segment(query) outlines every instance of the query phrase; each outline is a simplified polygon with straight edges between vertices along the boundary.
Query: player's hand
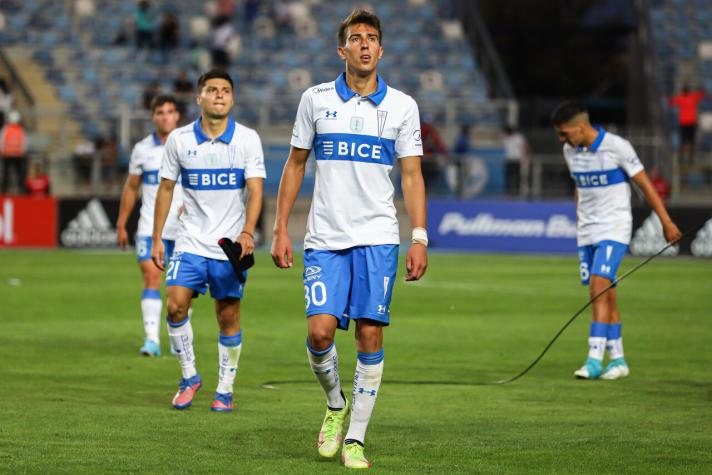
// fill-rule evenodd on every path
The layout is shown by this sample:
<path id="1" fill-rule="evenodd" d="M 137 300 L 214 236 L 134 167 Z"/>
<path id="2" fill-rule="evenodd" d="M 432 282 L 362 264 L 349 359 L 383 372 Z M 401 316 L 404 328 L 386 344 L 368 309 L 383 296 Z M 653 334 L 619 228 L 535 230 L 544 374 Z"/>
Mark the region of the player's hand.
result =
<path id="1" fill-rule="evenodd" d="M 118 244 L 121 250 L 125 250 L 128 244 L 128 234 L 125 227 L 117 227 L 117 238 Z"/>
<path id="2" fill-rule="evenodd" d="M 287 232 L 282 232 L 278 233 L 275 233 L 271 248 L 271 254 L 273 261 L 278 268 L 287 268 L 292 267 L 293 263 L 292 244 Z"/>
<path id="3" fill-rule="evenodd" d="M 164 260 L 165 248 L 162 239 L 153 239 L 153 243 L 151 251 L 151 257 L 153 262 L 161 271 L 165 270 Z"/>
<path id="4" fill-rule="evenodd" d="M 674 222 L 671 221 L 663 224 L 663 230 L 664 236 L 667 242 L 674 242 L 678 240 L 683 236 L 681 232 Z"/>
<path id="5" fill-rule="evenodd" d="M 242 252 L 239 259 L 241 259 L 245 256 L 253 253 L 255 248 L 254 239 L 252 235 L 245 232 L 241 232 L 238 236 L 236 241 L 241 245 Z"/>
<path id="6" fill-rule="evenodd" d="M 427 268 L 427 253 L 425 245 L 417 243 L 412 243 L 406 257 L 406 267 L 407 273 L 405 277 L 405 281 L 415 281 L 420 279 L 424 275 Z"/>

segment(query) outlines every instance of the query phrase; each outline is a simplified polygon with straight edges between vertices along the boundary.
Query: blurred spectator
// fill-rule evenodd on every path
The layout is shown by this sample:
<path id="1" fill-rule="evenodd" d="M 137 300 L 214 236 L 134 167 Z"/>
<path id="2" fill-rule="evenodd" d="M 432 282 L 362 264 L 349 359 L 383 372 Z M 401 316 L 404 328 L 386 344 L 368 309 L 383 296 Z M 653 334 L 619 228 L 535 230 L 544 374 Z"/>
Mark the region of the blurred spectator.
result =
<path id="1" fill-rule="evenodd" d="M 4 78 L 0 78 L 0 129 L 4 125 L 6 116 L 10 111 L 12 107 L 13 96 L 7 83 Z"/>
<path id="2" fill-rule="evenodd" d="M 260 5 L 259 0 L 245 0 L 244 4 L 243 17 L 243 25 L 246 31 L 250 31 L 252 25 L 257 17 L 259 6 Z"/>
<path id="3" fill-rule="evenodd" d="M 421 116 L 421 136 L 423 148 L 422 171 L 427 190 L 434 191 L 442 186 L 444 169 L 447 161 L 447 149 L 438 130 L 430 122 L 428 116 Z"/>
<path id="4" fill-rule="evenodd" d="M 118 145 L 116 137 L 113 136 L 107 139 L 101 139 L 97 145 L 101 169 L 101 179 L 104 185 L 112 185 L 118 183 L 117 178 L 118 152 Z"/>
<path id="5" fill-rule="evenodd" d="M 179 43 L 180 26 L 175 16 L 169 12 L 164 13 L 158 30 L 159 44 L 162 60 L 164 64 L 168 62 L 168 55 L 170 51 L 178 47 Z"/>
<path id="6" fill-rule="evenodd" d="M 217 3 L 216 14 L 216 18 L 221 18 L 226 20 L 231 21 L 235 11 L 236 4 L 235 0 L 218 0 Z"/>
<path id="7" fill-rule="evenodd" d="M 277 0 L 272 6 L 272 8 L 270 12 L 275 26 L 278 31 L 291 31 L 292 19 L 292 13 L 291 8 L 288 2 L 283 0 Z"/>
<path id="8" fill-rule="evenodd" d="M 189 78 L 187 73 L 185 70 L 181 70 L 173 85 L 173 90 L 177 103 L 177 109 L 181 116 L 181 122 L 185 120 L 188 106 L 193 100 L 193 83 Z"/>
<path id="9" fill-rule="evenodd" d="M 218 16 L 213 21 L 213 26 L 211 48 L 212 67 L 218 69 L 227 69 L 230 65 L 230 55 L 228 51 L 232 39 L 234 35 L 234 29 L 228 17 Z"/>
<path id="10" fill-rule="evenodd" d="M 470 130 L 470 124 L 462 124 L 461 126 L 453 148 L 453 153 L 459 156 L 465 155 L 469 153 L 471 147 Z"/>
<path id="11" fill-rule="evenodd" d="M 663 201 L 667 201 L 670 195 L 671 187 L 670 183 L 664 178 L 660 172 L 660 168 L 656 165 L 651 168 L 650 173 L 650 180 L 658 194 Z"/>
<path id="12" fill-rule="evenodd" d="M 528 192 L 528 181 L 531 156 L 531 148 L 525 137 L 511 126 L 506 126 L 503 131 L 502 142 L 504 147 L 506 162 L 506 190 L 508 194 L 525 196 Z"/>
<path id="13" fill-rule="evenodd" d="M 147 48 L 153 48 L 154 32 L 155 28 L 153 15 L 150 9 L 150 4 L 147 0 L 141 0 L 138 4 L 136 11 L 134 12 L 136 48 L 138 49 Z"/>
<path id="14" fill-rule="evenodd" d="M 8 194 L 10 189 L 10 175 L 14 171 L 16 187 L 16 193 L 23 193 L 24 189 L 24 181 L 26 173 L 27 136 L 24 128 L 20 122 L 21 118 L 19 112 L 13 110 L 8 113 L 7 122 L 0 131 L 0 155 L 2 156 L 3 168 L 3 180 L 2 193 Z"/>
<path id="15" fill-rule="evenodd" d="M 160 84 L 156 81 L 152 81 L 149 85 L 144 91 L 142 95 L 142 104 L 145 110 L 150 110 L 152 100 L 156 96 L 161 94 L 161 88 Z"/>
<path id="16" fill-rule="evenodd" d="M 44 171 L 44 168 L 41 162 L 34 162 L 30 168 L 30 171 L 25 181 L 25 186 L 29 195 L 33 197 L 41 198 L 50 195 L 50 182 L 49 178 Z"/>
<path id="17" fill-rule="evenodd" d="M 692 164 L 694 159 L 695 138 L 698 118 L 698 107 L 705 95 L 704 90 L 691 91 L 689 84 L 684 86 L 680 94 L 670 98 L 670 105 L 678 108 L 678 120 L 680 136 L 680 163 L 687 163 Z"/>
<path id="18" fill-rule="evenodd" d="M 92 141 L 88 140 L 80 143 L 74 148 L 73 159 L 76 174 L 81 184 L 88 185 L 90 181 L 94 156 L 96 153 L 96 144 Z"/>
<path id="19" fill-rule="evenodd" d="M 471 128 L 469 124 L 461 124 L 459 133 L 456 138 L 452 151 L 454 160 L 447 164 L 446 168 L 445 177 L 447 184 L 451 191 L 460 193 L 460 183 L 463 178 L 463 173 L 465 165 L 464 162 L 468 156 L 471 148 L 471 141 L 470 134 Z"/>

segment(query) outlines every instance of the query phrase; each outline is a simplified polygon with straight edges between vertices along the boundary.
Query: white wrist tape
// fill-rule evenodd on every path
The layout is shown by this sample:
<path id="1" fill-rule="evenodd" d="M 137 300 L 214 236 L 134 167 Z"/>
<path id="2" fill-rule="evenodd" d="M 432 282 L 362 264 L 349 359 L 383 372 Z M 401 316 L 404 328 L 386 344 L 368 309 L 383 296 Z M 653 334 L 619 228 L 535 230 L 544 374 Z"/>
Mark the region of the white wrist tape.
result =
<path id="1" fill-rule="evenodd" d="M 417 227 L 412 230 L 412 243 L 418 243 L 428 246 L 428 237 L 426 229 L 421 227 Z"/>

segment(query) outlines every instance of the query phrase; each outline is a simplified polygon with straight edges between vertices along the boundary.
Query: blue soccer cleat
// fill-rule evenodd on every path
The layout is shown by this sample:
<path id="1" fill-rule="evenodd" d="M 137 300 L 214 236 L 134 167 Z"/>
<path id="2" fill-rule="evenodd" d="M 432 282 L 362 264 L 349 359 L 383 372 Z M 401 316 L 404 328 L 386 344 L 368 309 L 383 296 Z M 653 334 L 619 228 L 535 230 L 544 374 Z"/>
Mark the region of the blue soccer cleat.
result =
<path id="1" fill-rule="evenodd" d="M 161 355 L 160 346 L 158 342 L 146 338 L 143 345 L 139 350 L 142 355 L 152 357 L 157 357 Z"/>
<path id="2" fill-rule="evenodd" d="M 581 368 L 574 372 L 575 377 L 579 379 L 598 379 L 601 375 L 602 370 L 602 366 L 601 361 L 589 357 Z"/>
<path id="3" fill-rule="evenodd" d="M 627 364 L 624 358 L 623 357 L 617 358 L 610 361 L 601 376 L 601 379 L 606 380 L 613 380 L 626 377 L 628 376 L 630 372 Z"/>
<path id="4" fill-rule="evenodd" d="M 233 393 L 222 394 L 215 392 L 214 400 L 211 406 L 211 411 L 216 412 L 229 412 L 233 410 Z"/>
<path id="5" fill-rule="evenodd" d="M 197 374 L 190 378 L 182 378 L 179 384 L 179 389 L 172 401 L 172 404 L 175 409 L 184 409 L 191 406 L 193 398 L 202 385 L 201 375 Z"/>

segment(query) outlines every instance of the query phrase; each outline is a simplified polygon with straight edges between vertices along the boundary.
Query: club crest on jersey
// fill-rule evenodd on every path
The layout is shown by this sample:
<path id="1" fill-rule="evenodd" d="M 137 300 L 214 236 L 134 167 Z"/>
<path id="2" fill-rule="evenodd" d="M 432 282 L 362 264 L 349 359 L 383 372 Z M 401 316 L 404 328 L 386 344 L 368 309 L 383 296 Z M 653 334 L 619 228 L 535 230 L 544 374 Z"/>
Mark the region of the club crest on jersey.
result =
<path id="1" fill-rule="evenodd" d="M 325 113 L 325 118 L 328 120 L 336 120 L 337 116 L 337 111 L 331 111 L 327 110 Z"/>
<path id="2" fill-rule="evenodd" d="M 350 126 L 350 130 L 353 132 L 359 132 L 363 131 L 364 127 L 364 119 L 363 117 L 353 116 L 355 117 L 351 117 Z"/>
<path id="3" fill-rule="evenodd" d="M 378 137 L 381 138 L 384 130 L 385 128 L 386 120 L 388 113 L 387 111 L 382 110 L 378 110 L 377 112 L 378 126 Z"/>

